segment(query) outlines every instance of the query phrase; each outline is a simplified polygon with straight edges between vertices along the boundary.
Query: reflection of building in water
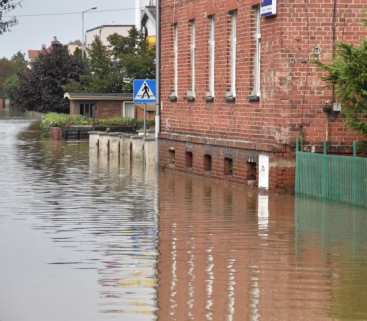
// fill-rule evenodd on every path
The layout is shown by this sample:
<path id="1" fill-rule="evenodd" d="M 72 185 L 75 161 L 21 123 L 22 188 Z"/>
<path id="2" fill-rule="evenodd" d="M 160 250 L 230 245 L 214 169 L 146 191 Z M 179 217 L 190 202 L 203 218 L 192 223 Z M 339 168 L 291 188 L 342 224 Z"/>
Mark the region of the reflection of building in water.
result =
<path id="1" fill-rule="evenodd" d="M 210 321 L 293 321 L 328 320 L 327 311 L 331 298 L 328 289 L 330 285 L 330 276 L 327 272 L 327 265 L 320 270 L 308 270 L 307 262 L 299 261 L 294 250 L 294 235 L 293 206 L 292 198 L 285 196 L 270 197 L 268 213 L 266 197 L 259 200 L 257 194 L 239 186 L 223 186 L 220 182 L 202 180 L 202 178 L 166 173 L 160 175 L 160 257 L 158 266 L 160 283 L 158 289 L 159 321 L 183 320 Z M 323 263 L 318 255 L 316 264 L 320 267 Z"/>

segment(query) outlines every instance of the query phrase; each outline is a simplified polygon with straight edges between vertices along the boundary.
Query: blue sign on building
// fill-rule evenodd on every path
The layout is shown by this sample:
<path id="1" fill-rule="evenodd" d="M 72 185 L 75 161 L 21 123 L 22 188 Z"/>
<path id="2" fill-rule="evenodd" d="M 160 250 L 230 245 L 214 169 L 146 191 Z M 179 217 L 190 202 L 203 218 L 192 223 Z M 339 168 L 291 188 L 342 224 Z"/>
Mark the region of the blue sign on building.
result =
<path id="1" fill-rule="evenodd" d="M 270 17 L 276 16 L 277 12 L 277 0 L 261 0 L 261 16 Z"/>
<path id="2" fill-rule="evenodd" d="M 146 80 L 141 79 L 139 80 L 134 80 L 133 85 L 133 89 L 134 103 L 144 105 L 155 104 L 157 99 L 156 98 L 156 82 L 155 80 L 145 79 Z"/>

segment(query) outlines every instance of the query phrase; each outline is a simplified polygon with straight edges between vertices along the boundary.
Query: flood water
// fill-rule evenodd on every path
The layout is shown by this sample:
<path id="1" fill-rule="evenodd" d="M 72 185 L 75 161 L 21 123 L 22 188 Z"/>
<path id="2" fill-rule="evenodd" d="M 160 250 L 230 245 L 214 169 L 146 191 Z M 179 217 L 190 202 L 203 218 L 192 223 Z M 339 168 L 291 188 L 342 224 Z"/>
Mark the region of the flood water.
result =
<path id="1" fill-rule="evenodd" d="M 158 174 L 152 169 L 144 169 L 138 162 L 129 167 L 124 161 L 98 159 L 97 155 L 89 155 L 88 144 L 79 142 L 57 143 L 42 139 L 36 131 L 29 129 L 30 121 L 22 119 L 1 119 L 0 124 L 0 321 L 102 321 L 106 320 L 215 321 L 286 321 L 367 320 L 367 210 L 334 203 L 327 203 L 281 195 L 265 196 L 239 185 L 226 184 L 220 181 L 165 171 Z"/>

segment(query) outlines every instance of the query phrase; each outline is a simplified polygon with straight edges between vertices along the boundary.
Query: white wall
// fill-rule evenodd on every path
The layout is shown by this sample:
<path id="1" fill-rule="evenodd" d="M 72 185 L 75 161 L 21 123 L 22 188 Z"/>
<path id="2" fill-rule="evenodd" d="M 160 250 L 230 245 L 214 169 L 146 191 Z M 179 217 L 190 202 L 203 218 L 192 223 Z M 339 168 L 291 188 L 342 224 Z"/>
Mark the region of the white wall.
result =
<path id="1" fill-rule="evenodd" d="M 100 38 L 102 42 L 105 46 L 108 46 L 109 44 L 108 40 L 107 40 L 109 36 L 116 33 L 122 36 L 128 36 L 129 30 L 130 30 L 132 26 L 102 26 L 101 28 L 95 29 L 91 31 L 87 31 L 86 36 L 86 46 L 89 47 L 93 42 L 96 36 Z"/>

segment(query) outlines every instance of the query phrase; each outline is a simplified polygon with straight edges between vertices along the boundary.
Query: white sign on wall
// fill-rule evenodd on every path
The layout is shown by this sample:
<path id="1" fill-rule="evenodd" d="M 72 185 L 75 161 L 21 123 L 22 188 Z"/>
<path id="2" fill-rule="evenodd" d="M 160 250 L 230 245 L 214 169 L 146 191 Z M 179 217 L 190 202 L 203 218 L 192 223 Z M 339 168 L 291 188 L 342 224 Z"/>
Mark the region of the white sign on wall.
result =
<path id="1" fill-rule="evenodd" d="M 261 3 L 261 12 L 260 10 L 261 16 L 270 17 L 276 16 L 277 12 L 277 0 L 262 0 Z"/>
<path id="2" fill-rule="evenodd" d="M 259 155 L 259 188 L 268 190 L 269 188 L 269 156 L 267 155 Z"/>

